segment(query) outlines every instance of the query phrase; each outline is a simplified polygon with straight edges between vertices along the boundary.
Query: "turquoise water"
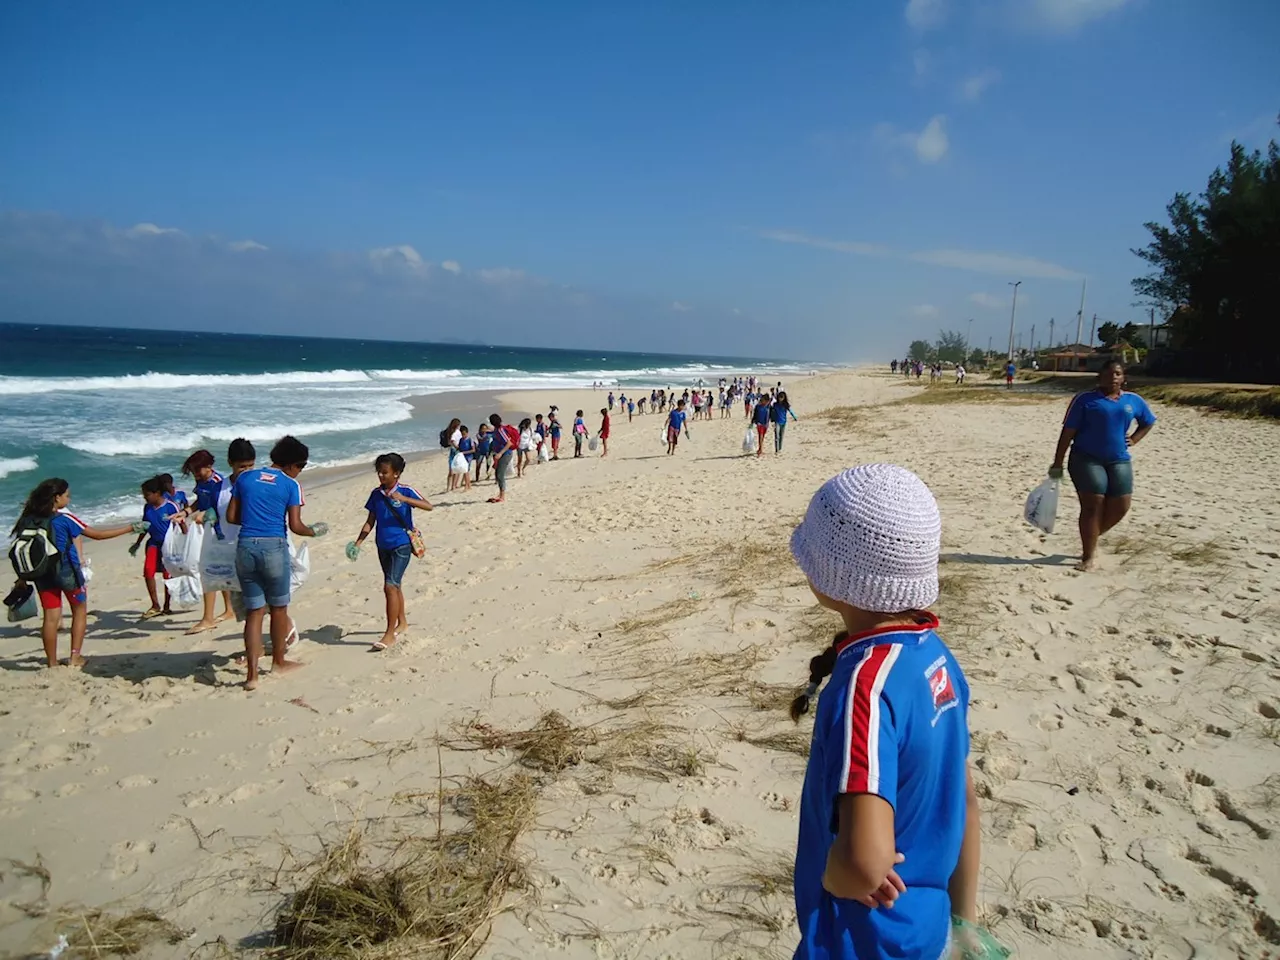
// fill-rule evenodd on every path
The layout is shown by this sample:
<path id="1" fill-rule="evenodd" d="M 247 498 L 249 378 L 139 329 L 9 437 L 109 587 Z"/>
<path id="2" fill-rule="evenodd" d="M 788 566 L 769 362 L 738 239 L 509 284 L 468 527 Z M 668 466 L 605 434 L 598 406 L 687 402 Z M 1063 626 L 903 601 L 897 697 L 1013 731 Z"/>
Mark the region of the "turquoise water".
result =
<path id="1" fill-rule="evenodd" d="M 324 466 L 356 462 L 387 449 L 407 451 L 433 448 L 440 424 L 413 421 L 409 397 L 460 391 L 588 387 L 593 382 L 639 387 L 687 386 L 700 376 L 796 369 L 789 363 L 758 359 L 468 345 L 0 324 L 0 525 L 11 525 L 27 492 L 43 477 L 62 476 L 72 483 L 74 510 L 92 521 L 137 510 L 139 482 L 160 471 L 176 475 L 189 452 L 206 446 L 222 461 L 228 441 L 243 435 L 261 447 L 290 432 L 309 443 L 312 463 Z"/>

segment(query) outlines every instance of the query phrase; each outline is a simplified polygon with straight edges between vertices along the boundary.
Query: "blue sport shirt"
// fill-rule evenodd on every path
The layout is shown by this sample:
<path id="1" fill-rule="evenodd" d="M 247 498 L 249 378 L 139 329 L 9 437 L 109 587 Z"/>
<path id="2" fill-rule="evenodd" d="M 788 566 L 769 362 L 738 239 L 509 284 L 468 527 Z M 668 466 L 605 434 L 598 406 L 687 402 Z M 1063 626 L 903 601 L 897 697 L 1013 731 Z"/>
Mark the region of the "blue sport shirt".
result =
<path id="1" fill-rule="evenodd" d="M 394 504 L 380 486 L 371 491 L 365 508 L 373 513 L 376 523 L 375 543 L 380 550 L 391 550 L 410 544 L 408 530 L 414 527 L 413 508 L 405 503 Z M 401 495 L 420 500 L 424 499 L 414 488 L 398 483 L 395 488 Z"/>
<path id="2" fill-rule="evenodd" d="M 1129 461 L 1130 456 L 1126 438 L 1134 420 L 1142 427 L 1154 425 L 1156 419 L 1145 401 L 1135 393 L 1123 392 L 1114 401 L 1098 390 L 1091 390 L 1077 395 L 1068 407 L 1063 426 L 1077 431 L 1073 444 L 1073 450 L 1105 462 Z"/>
<path id="3" fill-rule="evenodd" d="M 948 886 L 959 857 L 966 822 L 969 688 L 956 660 L 936 632 L 938 620 L 930 614 L 917 625 L 888 627 L 837 640 L 837 663 L 818 701 L 811 751 L 801 798 L 799 837 L 795 869 L 795 897 L 801 936 L 795 960 L 940 960 L 949 940 L 951 909 Z M 839 796 L 859 793 L 880 796 L 894 808 L 895 845 L 906 861 L 896 868 L 907 888 L 892 908 L 871 910 L 854 901 L 836 899 L 821 885 L 829 851 L 838 834 Z"/>
<path id="4" fill-rule="evenodd" d="M 75 545 L 75 538 L 81 535 L 87 525 L 76 516 L 68 512 L 57 512 L 52 516 L 50 526 L 54 544 L 61 556 L 63 563 L 68 564 L 77 570 L 81 567 L 81 560 Z"/>
<path id="5" fill-rule="evenodd" d="M 683 428 L 687 415 L 685 411 L 677 409 L 669 412 L 668 423 L 669 427 L 679 432 Z"/>
<path id="6" fill-rule="evenodd" d="M 172 499 L 165 499 L 157 506 L 146 505 L 143 512 L 143 520 L 149 524 L 148 546 L 162 546 L 170 526 L 170 519 L 179 512 L 179 507 Z"/>
<path id="7" fill-rule="evenodd" d="M 245 471 L 237 478 L 232 497 L 240 502 L 241 515 L 240 538 L 287 538 L 287 508 L 306 503 L 299 483 L 276 468 L 258 468 Z"/>

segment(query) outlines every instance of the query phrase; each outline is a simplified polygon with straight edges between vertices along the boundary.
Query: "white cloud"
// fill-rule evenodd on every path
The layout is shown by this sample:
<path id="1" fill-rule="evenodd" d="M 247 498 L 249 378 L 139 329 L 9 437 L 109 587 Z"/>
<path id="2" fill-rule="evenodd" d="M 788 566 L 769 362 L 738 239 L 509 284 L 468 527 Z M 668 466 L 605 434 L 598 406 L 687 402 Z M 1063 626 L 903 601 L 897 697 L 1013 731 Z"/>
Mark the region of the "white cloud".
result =
<path id="1" fill-rule="evenodd" d="M 431 267 L 411 245 L 397 245 L 393 246 L 371 249 L 368 254 L 370 261 L 379 272 L 397 270 L 418 275 L 425 275 Z"/>
<path id="2" fill-rule="evenodd" d="M 176 228 L 164 228 L 148 222 L 142 222 L 124 231 L 125 235 L 133 237 L 169 235 L 182 235 L 182 231 Z"/>
<path id="3" fill-rule="evenodd" d="M 1003 306 L 1004 302 L 1000 298 L 985 292 L 974 292 L 969 295 L 969 301 L 980 307 L 992 309 Z"/>
<path id="4" fill-rule="evenodd" d="M 674 301 L 671 305 L 671 309 L 676 312 L 689 312 L 692 308 L 688 305 L 679 301 Z"/>
<path id="5" fill-rule="evenodd" d="M 1001 74 L 999 70 L 988 68 L 965 79 L 960 85 L 959 92 L 961 99 L 968 102 L 977 102 L 989 88 L 1001 79 Z"/>
<path id="6" fill-rule="evenodd" d="M 908 0 L 904 14 L 907 22 L 913 29 L 924 30 L 941 25 L 946 17 L 946 0 Z"/>
<path id="7" fill-rule="evenodd" d="M 463 271 L 460 265 L 456 260 L 446 260 L 441 263 L 441 268 L 455 275 L 459 274 Z"/>
<path id="8" fill-rule="evenodd" d="M 927 164 L 933 164 L 944 158 L 949 149 L 949 142 L 945 129 L 945 116 L 937 115 L 932 118 L 921 132 L 915 137 L 914 148 L 917 156 L 920 161 Z"/>
<path id="9" fill-rule="evenodd" d="M 264 245 L 252 240 L 231 241 L 228 245 L 230 249 L 237 252 L 262 251 L 269 249 Z"/>
<path id="10" fill-rule="evenodd" d="M 1028 257 L 997 253 L 956 249 L 943 249 L 901 252 L 873 243 L 842 241 L 810 236 L 799 232 L 765 230 L 756 232 L 758 237 L 779 242 L 803 245 L 857 255 L 883 256 L 980 273 L 992 274 L 1019 279 L 1025 278 L 1067 280 L 1080 279 L 1080 274 L 1060 265 Z M 969 297 L 973 302 L 984 305 L 978 298 L 988 294 L 973 294 Z"/>
<path id="11" fill-rule="evenodd" d="M 932 57 L 927 49 L 921 48 L 914 51 L 912 59 L 915 77 L 919 81 L 925 79 L 929 73 L 932 65 Z"/>
<path id="12" fill-rule="evenodd" d="M 775 230 L 758 231 L 760 237 L 784 243 L 806 245 L 840 252 L 865 255 L 882 255 L 890 252 L 886 247 L 875 244 L 852 241 L 839 241 L 809 236 L 800 232 Z"/>
<path id="13" fill-rule="evenodd" d="M 497 267 L 495 268 L 484 268 L 474 271 L 475 275 L 485 283 L 494 284 L 510 283 L 525 279 L 524 271 L 507 267 Z"/>
<path id="14" fill-rule="evenodd" d="M 897 129 L 893 124 L 885 123 L 878 124 L 873 130 L 873 140 L 896 152 L 912 152 L 921 163 L 932 164 L 941 160 L 949 150 L 949 139 L 945 130 L 946 116 L 941 114 L 933 116 L 920 132 Z"/>
<path id="15" fill-rule="evenodd" d="M 1034 28 L 1054 33 L 1067 34 L 1075 32 L 1086 24 L 1114 13 L 1130 4 L 1133 0 L 1011 0 L 1010 8 L 1014 15 L 1020 17 Z"/>
<path id="16" fill-rule="evenodd" d="M 1081 278 L 1079 274 L 1059 265 L 1031 258 L 999 253 L 953 249 L 939 249 L 914 252 L 908 255 L 908 259 L 918 262 L 977 272 L 1009 276 L 1016 279 L 1025 278 L 1072 280 Z"/>
<path id="17" fill-rule="evenodd" d="M 931 304 L 920 304 L 911 308 L 911 312 L 914 316 L 925 319 L 937 317 L 940 314 L 938 308 Z"/>

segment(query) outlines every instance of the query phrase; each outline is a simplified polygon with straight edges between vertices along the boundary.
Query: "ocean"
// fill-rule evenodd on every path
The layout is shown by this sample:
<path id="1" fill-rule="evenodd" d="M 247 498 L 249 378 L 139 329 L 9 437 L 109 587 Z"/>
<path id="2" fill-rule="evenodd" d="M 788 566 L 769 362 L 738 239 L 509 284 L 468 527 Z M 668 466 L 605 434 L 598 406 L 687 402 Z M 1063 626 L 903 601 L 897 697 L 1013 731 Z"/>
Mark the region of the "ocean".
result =
<path id="1" fill-rule="evenodd" d="M 138 511 L 139 483 L 159 471 L 179 476 L 182 461 L 195 449 L 210 448 L 222 466 L 228 441 L 245 436 L 259 446 L 260 462 L 273 440 L 291 433 L 309 444 L 312 464 L 323 467 L 359 463 L 391 448 L 403 453 L 434 448 L 442 422 L 415 420 L 410 399 L 450 392 L 589 387 L 594 380 L 618 387 L 685 387 L 700 377 L 807 369 L 792 362 L 736 358 L 391 341 L 265 336 L 84 327 L 0 324 L 0 523 L 7 531 L 32 486 L 45 477 L 61 476 L 71 483 L 74 511 L 92 523 Z"/>

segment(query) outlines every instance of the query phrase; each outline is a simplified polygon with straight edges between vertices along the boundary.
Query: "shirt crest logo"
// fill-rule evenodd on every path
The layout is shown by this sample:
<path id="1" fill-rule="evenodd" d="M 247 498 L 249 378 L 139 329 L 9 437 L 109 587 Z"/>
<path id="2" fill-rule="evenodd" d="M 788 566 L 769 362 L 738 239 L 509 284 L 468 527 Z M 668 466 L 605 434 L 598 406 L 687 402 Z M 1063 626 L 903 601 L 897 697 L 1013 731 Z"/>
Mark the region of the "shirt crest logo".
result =
<path id="1" fill-rule="evenodd" d="M 947 669 L 945 665 L 939 667 L 930 674 L 928 680 L 933 699 L 934 709 L 938 710 L 948 703 L 955 701 L 956 694 Z"/>

